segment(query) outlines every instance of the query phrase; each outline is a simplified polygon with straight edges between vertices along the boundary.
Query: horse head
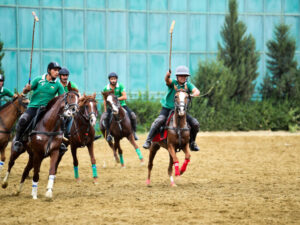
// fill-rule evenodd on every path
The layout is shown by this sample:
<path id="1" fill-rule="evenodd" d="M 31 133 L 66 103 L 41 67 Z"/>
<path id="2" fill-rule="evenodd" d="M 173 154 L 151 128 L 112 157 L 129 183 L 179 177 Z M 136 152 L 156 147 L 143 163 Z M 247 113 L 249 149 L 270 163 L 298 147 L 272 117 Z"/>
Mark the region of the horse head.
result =
<path id="1" fill-rule="evenodd" d="M 89 122 L 93 127 L 96 123 L 97 116 L 98 114 L 96 97 L 96 93 L 92 94 L 94 95 L 87 96 L 84 94 L 79 100 L 79 111 L 84 118 L 89 121 Z"/>
<path id="2" fill-rule="evenodd" d="M 119 113 L 120 108 L 121 106 L 119 101 L 117 97 L 117 96 L 114 95 L 114 90 L 113 90 L 106 92 L 102 92 L 102 94 L 104 98 L 111 108 L 114 115 L 118 115 Z"/>
<path id="3" fill-rule="evenodd" d="M 29 99 L 24 95 L 23 94 L 19 94 L 17 93 L 15 98 L 13 99 L 13 103 L 15 106 L 17 110 L 19 115 L 20 115 L 26 111 L 24 110 L 26 110 L 29 103 Z"/>
<path id="4" fill-rule="evenodd" d="M 174 84 L 174 87 L 176 91 L 174 98 L 175 108 L 175 112 L 178 113 L 179 116 L 182 117 L 186 115 L 186 110 L 187 112 L 189 101 L 190 103 L 190 98 L 191 98 L 187 88 L 185 85 L 185 89 L 178 89 Z"/>
<path id="5" fill-rule="evenodd" d="M 69 81 L 68 88 L 68 93 L 67 91 L 64 95 L 64 110 L 63 115 L 66 117 L 70 117 L 76 115 L 74 114 L 78 112 L 78 103 L 79 97 L 78 90 L 74 88 L 72 88 L 70 83 Z"/>

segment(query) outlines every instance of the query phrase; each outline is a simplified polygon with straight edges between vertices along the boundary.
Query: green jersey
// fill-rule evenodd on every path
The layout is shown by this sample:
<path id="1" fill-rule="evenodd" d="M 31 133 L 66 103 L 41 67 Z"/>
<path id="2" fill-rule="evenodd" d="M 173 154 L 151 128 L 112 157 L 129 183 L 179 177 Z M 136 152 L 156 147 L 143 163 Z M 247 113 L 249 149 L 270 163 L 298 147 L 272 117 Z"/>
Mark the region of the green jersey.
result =
<path id="1" fill-rule="evenodd" d="M 68 92 L 68 84 L 70 83 L 72 88 L 74 88 L 78 90 L 78 86 L 73 82 L 72 81 L 68 81 L 67 85 L 64 87 L 64 92 Z"/>
<path id="2" fill-rule="evenodd" d="M 39 76 L 35 78 L 32 82 L 31 88 L 33 92 L 30 103 L 28 107 L 37 108 L 41 106 L 46 106 L 50 100 L 56 96 L 57 93 L 59 95 L 64 94 L 64 89 L 62 85 L 59 80 L 59 79 L 54 80 L 56 81 L 48 81 L 46 78 L 47 73 L 42 76 Z"/>
<path id="3" fill-rule="evenodd" d="M 13 93 L 11 91 L 4 87 L 3 86 L 0 90 L 0 99 L 5 96 L 12 97 L 13 97 Z"/>
<path id="4" fill-rule="evenodd" d="M 126 91 L 125 90 L 125 88 L 123 84 L 118 82 L 117 82 L 116 86 L 114 90 L 114 94 L 118 97 L 121 97 L 122 96 L 122 92 Z M 112 88 L 110 88 L 110 84 L 108 84 L 104 87 L 103 92 L 106 92 L 112 90 Z M 121 100 L 120 102 L 121 106 L 126 106 L 126 104 L 125 100 Z"/>
<path id="5" fill-rule="evenodd" d="M 161 98 L 161 103 L 163 107 L 170 109 L 174 109 L 174 97 L 176 92 L 174 88 L 174 84 L 179 90 L 180 88 L 183 89 L 185 88 L 185 85 L 179 85 L 178 81 L 174 79 L 172 79 L 172 81 L 171 85 L 168 86 L 168 91 L 166 95 L 162 100 Z M 186 82 L 188 90 L 191 92 L 195 87 L 192 83 L 188 82 Z"/>

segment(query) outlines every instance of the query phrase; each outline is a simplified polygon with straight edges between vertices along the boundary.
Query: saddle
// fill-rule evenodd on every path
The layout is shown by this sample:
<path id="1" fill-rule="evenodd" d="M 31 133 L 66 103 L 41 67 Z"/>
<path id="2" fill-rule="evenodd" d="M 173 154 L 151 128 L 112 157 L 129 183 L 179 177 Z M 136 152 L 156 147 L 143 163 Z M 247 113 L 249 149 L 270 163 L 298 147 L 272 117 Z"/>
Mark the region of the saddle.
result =
<path id="1" fill-rule="evenodd" d="M 174 113 L 174 110 L 173 110 L 169 113 L 166 123 L 162 126 L 160 127 L 159 131 L 154 137 L 152 141 L 154 142 L 158 142 L 166 140 L 168 132 L 168 131 L 167 127 L 169 126 L 171 119 Z"/>

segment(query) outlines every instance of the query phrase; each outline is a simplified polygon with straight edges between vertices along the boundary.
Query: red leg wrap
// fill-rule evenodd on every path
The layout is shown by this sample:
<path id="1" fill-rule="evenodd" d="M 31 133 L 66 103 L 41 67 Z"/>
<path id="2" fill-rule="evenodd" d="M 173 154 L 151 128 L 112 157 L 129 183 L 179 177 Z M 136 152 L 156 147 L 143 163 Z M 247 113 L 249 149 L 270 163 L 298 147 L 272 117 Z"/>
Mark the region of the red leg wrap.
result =
<path id="1" fill-rule="evenodd" d="M 177 161 L 178 162 L 174 162 L 175 172 L 175 176 L 179 176 L 180 175 L 179 166 L 179 162 Z"/>
<path id="2" fill-rule="evenodd" d="M 185 172 L 186 169 L 188 164 L 190 161 L 189 159 L 185 159 L 185 160 L 180 170 L 180 172 L 181 174 Z"/>

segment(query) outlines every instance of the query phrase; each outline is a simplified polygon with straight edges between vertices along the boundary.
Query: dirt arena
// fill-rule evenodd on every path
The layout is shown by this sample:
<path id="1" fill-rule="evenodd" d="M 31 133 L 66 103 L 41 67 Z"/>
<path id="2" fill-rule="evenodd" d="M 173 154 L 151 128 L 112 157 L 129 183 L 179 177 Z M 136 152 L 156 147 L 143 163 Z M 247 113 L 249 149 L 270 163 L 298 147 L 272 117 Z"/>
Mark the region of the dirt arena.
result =
<path id="1" fill-rule="evenodd" d="M 49 159 L 44 160 L 41 169 L 38 194 L 39 200 L 31 200 L 31 180 L 26 180 L 23 192 L 18 196 L 13 195 L 28 157 L 25 153 L 17 161 L 11 175 L 7 189 L 0 189 L 0 224 L 7 224 L 141 224 L 145 225 L 152 224 L 270 224 L 300 224 L 300 133 L 293 134 L 284 132 L 215 132 L 213 133 L 200 133 L 196 140 L 202 151 L 192 153 L 191 161 L 185 174 L 176 181 L 178 187 L 171 187 L 167 173 L 168 161 L 168 155 L 166 150 L 162 149 L 158 152 L 154 162 L 151 187 L 146 187 L 148 151 L 141 149 L 147 163 L 142 167 L 135 152 L 127 140 L 123 140 L 125 169 L 115 164 L 112 153 L 103 139 L 96 141 L 95 148 L 98 170 L 99 182 L 96 186 L 92 182 L 92 172 L 87 148 L 79 149 L 79 171 L 81 179 L 80 183 L 75 182 L 71 155 L 70 150 L 66 153 L 59 168 L 53 194 L 53 201 L 46 201 L 45 194 L 48 177 Z M 147 135 L 139 135 L 140 139 L 138 143 L 141 147 Z M 180 151 L 179 156 L 181 165 L 185 156 Z M 1 175 L 1 181 L 7 168 L 8 159 Z M 6 148 L 6 154 L 8 158 L 10 148 Z M 103 167 L 105 161 L 106 167 Z"/>

